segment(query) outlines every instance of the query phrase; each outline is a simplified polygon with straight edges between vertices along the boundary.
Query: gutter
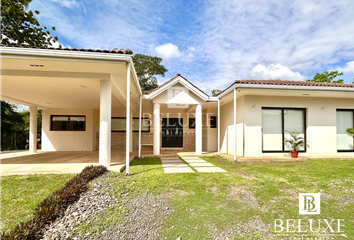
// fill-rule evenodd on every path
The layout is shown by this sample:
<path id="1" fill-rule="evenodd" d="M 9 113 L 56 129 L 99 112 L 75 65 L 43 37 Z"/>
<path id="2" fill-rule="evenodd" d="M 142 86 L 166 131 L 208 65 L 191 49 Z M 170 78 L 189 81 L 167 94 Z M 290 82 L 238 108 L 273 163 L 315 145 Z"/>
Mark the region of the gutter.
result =
<path id="1" fill-rule="evenodd" d="M 277 85 L 247 84 L 242 84 L 236 83 L 231 86 L 225 91 L 216 97 L 220 99 L 228 94 L 236 88 L 240 89 L 257 90 L 290 90 L 288 91 L 295 90 L 303 90 L 310 91 L 327 92 L 329 91 L 334 92 L 332 91 L 338 92 L 349 93 L 353 92 L 354 94 L 354 88 L 344 87 L 328 87 L 308 86 L 304 86 L 284 85 Z"/>

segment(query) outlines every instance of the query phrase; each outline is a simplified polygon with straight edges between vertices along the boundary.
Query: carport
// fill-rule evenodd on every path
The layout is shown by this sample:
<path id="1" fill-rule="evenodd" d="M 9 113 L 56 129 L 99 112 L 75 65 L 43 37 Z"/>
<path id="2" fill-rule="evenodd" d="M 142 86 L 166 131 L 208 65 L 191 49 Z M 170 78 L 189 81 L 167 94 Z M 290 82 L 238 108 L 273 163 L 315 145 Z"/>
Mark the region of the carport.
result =
<path id="1" fill-rule="evenodd" d="M 99 150 L 98 155 L 98 163 L 110 167 L 112 159 L 111 144 L 111 126 L 112 108 L 122 109 L 126 115 L 126 147 L 124 155 L 120 152 L 118 161 L 125 161 L 127 165 L 127 173 L 129 173 L 129 163 L 132 151 L 132 113 L 140 110 L 142 94 L 131 57 L 132 51 L 128 49 L 101 50 L 81 49 L 68 49 L 36 48 L 20 46 L 1 46 L 1 99 L 29 106 L 30 110 L 30 130 L 29 137 L 30 153 L 36 153 L 37 109 L 43 109 L 42 122 L 42 150 L 59 152 L 66 151 L 87 152 Z M 78 130 L 60 131 L 52 127 L 56 115 L 69 117 L 80 115 L 75 118 L 84 121 L 84 127 Z M 99 143 L 96 145 L 96 135 L 98 135 Z"/>

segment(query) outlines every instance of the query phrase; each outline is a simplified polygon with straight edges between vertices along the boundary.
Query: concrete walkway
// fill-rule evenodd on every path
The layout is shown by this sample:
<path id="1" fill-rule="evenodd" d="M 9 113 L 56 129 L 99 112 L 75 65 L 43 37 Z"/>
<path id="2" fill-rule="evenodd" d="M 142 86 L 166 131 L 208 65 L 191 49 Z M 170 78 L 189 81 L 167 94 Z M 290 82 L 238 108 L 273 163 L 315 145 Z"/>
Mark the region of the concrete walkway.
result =
<path id="1" fill-rule="evenodd" d="M 183 157 L 183 160 L 189 164 L 191 166 L 197 171 L 200 172 L 210 172 L 208 173 L 215 172 L 227 172 L 227 171 L 212 164 L 198 157 Z"/>
<path id="2" fill-rule="evenodd" d="M 217 172 L 226 172 L 225 170 L 218 167 L 198 157 L 183 157 L 183 162 L 180 158 L 176 156 L 172 156 L 170 157 L 161 157 L 162 164 L 165 173 L 194 173 L 193 167 L 197 172 L 210 172 L 208 173 Z"/>
<path id="3" fill-rule="evenodd" d="M 178 157 L 176 156 L 172 156 L 170 157 L 161 157 L 162 164 L 165 173 L 194 173 L 194 171 L 184 162 Z"/>

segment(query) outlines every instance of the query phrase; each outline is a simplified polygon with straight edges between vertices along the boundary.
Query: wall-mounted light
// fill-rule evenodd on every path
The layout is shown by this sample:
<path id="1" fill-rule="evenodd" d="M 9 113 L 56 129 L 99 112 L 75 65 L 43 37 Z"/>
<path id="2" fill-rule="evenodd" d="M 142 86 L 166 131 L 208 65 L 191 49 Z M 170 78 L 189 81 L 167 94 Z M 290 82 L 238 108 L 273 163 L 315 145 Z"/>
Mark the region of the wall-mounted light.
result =
<path id="1" fill-rule="evenodd" d="M 325 110 L 326 108 L 326 106 L 321 107 L 322 110 Z"/>
<path id="2" fill-rule="evenodd" d="M 253 103 L 252 108 L 255 108 L 256 104 L 254 104 Z"/>

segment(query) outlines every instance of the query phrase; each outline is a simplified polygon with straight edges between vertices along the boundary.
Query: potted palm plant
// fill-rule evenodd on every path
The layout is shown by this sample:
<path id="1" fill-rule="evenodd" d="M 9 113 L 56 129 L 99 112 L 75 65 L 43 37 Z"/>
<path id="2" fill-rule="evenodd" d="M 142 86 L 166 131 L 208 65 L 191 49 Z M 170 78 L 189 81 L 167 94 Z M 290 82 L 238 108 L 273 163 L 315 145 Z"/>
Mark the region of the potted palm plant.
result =
<path id="1" fill-rule="evenodd" d="M 309 145 L 306 140 L 302 137 L 300 135 L 301 133 L 295 130 L 296 131 L 287 131 L 285 132 L 289 133 L 291 138 L 290 139 L 286 139 L 284 142 L 288 147 L 292 149 L 290 152 L 292 158 L 297 158 L 298 156 L 299 150 L 302 148 L 309 147 Z"/>

